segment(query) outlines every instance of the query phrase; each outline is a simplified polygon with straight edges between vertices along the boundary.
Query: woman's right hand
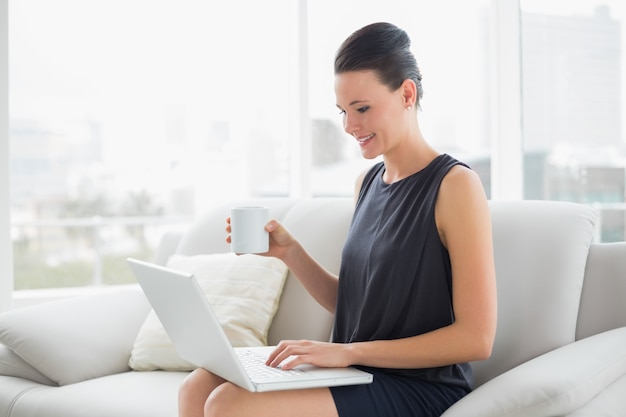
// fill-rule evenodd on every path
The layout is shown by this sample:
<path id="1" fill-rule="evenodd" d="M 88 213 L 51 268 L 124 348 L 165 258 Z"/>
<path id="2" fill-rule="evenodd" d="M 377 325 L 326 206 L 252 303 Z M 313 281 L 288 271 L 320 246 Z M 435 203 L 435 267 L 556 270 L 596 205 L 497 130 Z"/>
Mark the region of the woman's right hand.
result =
<path id="1" fill-rule="evenodd" d="M 271 220 L 266 224 L 265 229 L 269 234 L 269 249 L 267 253 L 257 254 L 263 256 L 272 256 L 284 260 L 289 248 L 293 247 L 297 242 L 284 226 L 278 220 Z M 226 241 L 229 245 L 231 242 L 231 220 L 229 216 L 226 220 L 226 230 L 227 234 Z"/>

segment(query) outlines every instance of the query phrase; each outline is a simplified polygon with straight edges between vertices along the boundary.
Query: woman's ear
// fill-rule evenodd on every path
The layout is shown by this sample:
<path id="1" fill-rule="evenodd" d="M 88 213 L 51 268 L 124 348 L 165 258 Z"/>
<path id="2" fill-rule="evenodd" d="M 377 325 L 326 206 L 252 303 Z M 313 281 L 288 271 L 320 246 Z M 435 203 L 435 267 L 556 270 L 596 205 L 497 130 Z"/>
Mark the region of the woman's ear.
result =
<path id="1" fill-rule="evenodd" d="M 401 87 L 403 103 L 404 107 L 408 108 L 413 106 L 416 104 L 417 96 L 417 89 L 416 85 L 414 81 L 410 79 L 407 79 L 402 83 Z"/>

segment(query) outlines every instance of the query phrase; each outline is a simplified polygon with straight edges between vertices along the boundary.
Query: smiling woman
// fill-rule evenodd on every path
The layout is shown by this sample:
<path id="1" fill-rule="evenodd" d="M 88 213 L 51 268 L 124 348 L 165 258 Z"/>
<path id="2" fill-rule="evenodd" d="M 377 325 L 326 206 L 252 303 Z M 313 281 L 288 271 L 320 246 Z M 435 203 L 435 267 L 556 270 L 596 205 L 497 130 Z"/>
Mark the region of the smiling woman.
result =
<path id="1" fill-rule="evenodd" d="M 316 301 L 334 315 L 333 334 L 331 343 L 308 340 L 283 340 L 272 351 L 265 364 L 287 370 L 303 365 L 326 367 L 357 366 L 375 375 L 371 384 L 250 394 L 211 370 L 198 368 L 186 378 L 179 391 L 179 413 L 180 417 L 229 415 L 246 416 L 256 409 L 259 416 L 289 416 L 298 405 L 302 416 L 375 417 L 393 415 L 438 416 L 473 389 L 470 361 L 483 360 L 490 356 L 495 333 L 496 315 L 495 275 L 489 207 L 479 178 L 468 166 L 449 155 L 436 151 L 422 136 L 414 107 L 418 104 L 420 76 L 407 33 L 391 23 L 378 22 L 359 28 L 341 44 L 335 59 L 335 92 L 337 105 L 344 113 L 344 130 L 358 139 L 365 159 L 381 156 L 384 162 L 377 163 L 360 177 L 354 193 L 356 203 L 347 237 L 343 246 L 339 274 L 335 275 L 322 266 L 279 220 L 268 222 L 269 248 L 263 255 L 280 259 Z M 227 221 L 226 232 L 232 234 L 231 225 Z"/>

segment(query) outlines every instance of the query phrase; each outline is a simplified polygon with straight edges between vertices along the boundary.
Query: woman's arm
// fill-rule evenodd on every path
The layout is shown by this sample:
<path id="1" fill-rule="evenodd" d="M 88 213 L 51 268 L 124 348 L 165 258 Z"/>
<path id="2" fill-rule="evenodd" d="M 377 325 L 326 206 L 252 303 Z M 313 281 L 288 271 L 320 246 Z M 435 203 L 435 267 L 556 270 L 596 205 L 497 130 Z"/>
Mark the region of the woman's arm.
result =
<path id="1" fill-rule="evenodd" d="M 490 356 L 495 336 L 497 320 L 497 303 L 496 278 L 493 251 L 491 214 L 481 181 L 475 172 L 463 166 L 455 166 L 444 179 L 439 194 L 436 209 L 436 219 L 441 238 L 450 255 L 453 281 L 453 303 L 455 315 L 455 329 L 459 330 L 466 344 L 464 349 L 477 360 L 484 359 Z"/>

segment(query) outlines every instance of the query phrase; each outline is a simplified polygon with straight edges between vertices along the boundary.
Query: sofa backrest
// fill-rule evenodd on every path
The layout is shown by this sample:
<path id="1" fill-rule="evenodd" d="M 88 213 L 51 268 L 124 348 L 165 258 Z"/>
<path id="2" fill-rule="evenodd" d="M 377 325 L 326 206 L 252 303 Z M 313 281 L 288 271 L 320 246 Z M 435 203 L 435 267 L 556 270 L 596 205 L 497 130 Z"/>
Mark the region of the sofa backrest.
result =
<path id="1" fill-rule="evenodd" d="M 328 270 L 335 274 L 339 273 L 341 253 L 353 213 L 353 200 L 348 198 L 317 198 L 309 200 L 305 200 L 291 207 L 284 218 L 283 223 L 311 255 L 315 259 Z M 302 339 L 311 338 L 315 340 L 330 340 L 333 317 L 311 297 L 297 279 L 290 273 L 287 279 L 278 310 L 268 336 L 268 341 L 273 344 L 285 339 Z"/>
<path id="2" fill-rule="evenodd" d="M 591 208 L 577 204 L 548 201 L 491 201 L 490 206 L 492 217 L 499 308 L 497 334 L 491 359 L 473 364 L 478 385 L 523 362 L 575 340 L 587 257 L 592 242 L 597 214 Z M 271 198 L 247 200 L 241 204 L 268 205 L 271 217 L 280 220 L 314 257 L 331 272 L 338 273 L 342 248 L 352 216 L 354 201 L 350 198 L 319 198 L 300 200 Z M 294 276 L 289 273 L 277 312 L 269 332 L 268 342 L 274 344 L 283 339 L 300 339 L 329 340 L 332 326 L 332 316 L 312 299 Z M 177 247 L 176 253 L 188 255 L 227 252 L 229 248 L 225 241 L 224 226 L 229 207 L 238 203 L 215 206 L 183 235 Z M 594 251 L 589 269 L 610 255 Z M 587 304 L 599 297 L 595 286 L 590 286 Z M 597 329 L 597 325 L 585 324 L 582 333 Z M 619 323 L 626 323 L 626 314 L 622 308 L 623 320 Z M 623 262 L 614 266 L 623 269 Z"/>
<path id="3" fill-rule="evenodd" d="M 620 327 L 626 327 L 626 275 L 626 242 L 618 242 L 614 243 L 592 243 L 587 261 L 576 334 L 576 340 Z"/>
<path id="4" fill-rule="evenodd" d="M 492 356 L 487 360 L 473 364 L 476 381 L 478 385 L 532 358 L 574 341 L 587 256 L 593 238 L 597 213 L 586 206 L 571 203 L 548 201 L 490 201 L 492 219 L 498 300 L 498 325 Z"/>

